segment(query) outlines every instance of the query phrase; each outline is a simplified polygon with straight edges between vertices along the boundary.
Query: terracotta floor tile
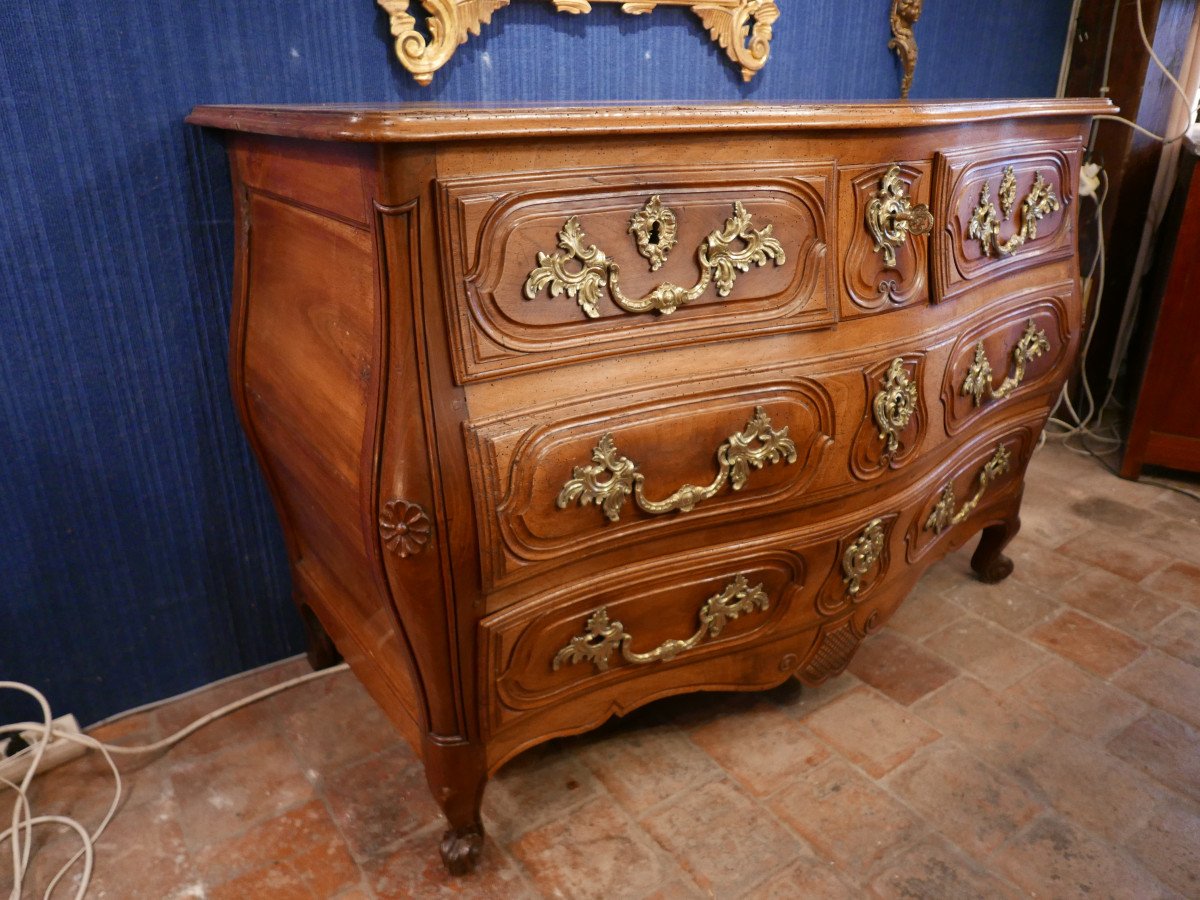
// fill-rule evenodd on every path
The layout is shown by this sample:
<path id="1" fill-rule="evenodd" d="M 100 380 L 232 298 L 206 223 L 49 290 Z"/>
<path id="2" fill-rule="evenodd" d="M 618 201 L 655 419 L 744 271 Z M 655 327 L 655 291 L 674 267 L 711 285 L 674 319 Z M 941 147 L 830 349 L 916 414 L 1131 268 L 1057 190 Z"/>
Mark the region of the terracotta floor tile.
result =
<path id="1" fill-rule="evenodd" d="M 1156 650 L 1152 649 L 1115 677 L 1114 683 L 1151 704 L 1165 710 L 1195 726 L 1200 726 L 1200 668 Z"/>
<path id="2" fill-rule="evenodd" d="M 350 762 L 373 755 L 403 740 L 395 728 L 350 671 L 315 682 L 306 692 L 307 702 L 282 717 L 281 731 L 312 778 L 335 770 Z"/>
<path id="3" fill-rule="evenodd" d="M 807 723 L 814 733 L 838 750 L 845 758 L 858 765 L 874 778 L 882 776 L 912 756 L 918 749 L 938 739 L 939 733 L 901 706 L 873 691 L 863 688 L 849 693 L 810 716 Z"/>
<path id="4" fill-rule="evenodd" d="M 870 885 L 871 896 L 887 900 L 923 900 L 930 898 L 996 900 L 1023 896 L 1015 887 L 991 874 L 938 837 L 930 836 L 903 849 L 890 859 Z"/>
<path id="5" fill-rule="evenodd" d="M 1102 570 L 1092 570 L 1083 573 L 1059 589 L 1057 596 L 1067 604 L 1130 634 L 1144 638 L 1148 632 L 1179 609 L 1179 605 L 1160 595 L 1147 590 L 1121 577 Z"/>
<path id="6" fill-rule="evenodd" d="M 1127 845 L 1136 858 L 1161 881 L 1186 897 L 1200 897 L 1200 807 L 1172 797 L 1155 809 L 1149 817 L 1147 825 L 1128 840 Z"/>
<path id="7" fill-rule="evenodd" d="M 619 896 L 639 897 L 677 877 L 675 865 L 659 851 L 640 827 L 631 822 L 610 797 L 599 797 L 565 817 L 528 832 L 511 846 L 512 853 L 522 864 L 541 894 L 570 898 L 613 897 Z"/>
<path id="8" fill-rule="evenodd" d="M 1075 826 L 1054 815 L 1046 815 L 994 856 L 994 865 L 1017 884 L 1036 896 L 1061 897 L 1078 897 L 1145 898 L 1161 896 L 1162 892 L 1155 879 L 1115 848 L 1091 837 Z"/>
<path id="9" fill-rule="evenodd" d="M 218 886 L 256 883 L 264 881 L 292 882 L 321 896 L 329 896 L 360 881 L 360 873 L 331 819 L 323 802 L 316 800 L 259 824 L 232 838 L 211 843 L 194 852 L 195 865 L 213 893 Z M 222 893 L 233 896 L 234 886 L 227 886 Z"/>
<path id="10" fill-rule="evenodd" d="M 924 572 L 911 592 L 911 596 L 935 595 L 975 579 L 974 574 L 970 567 L 971 547 L 964 547 L 933 565 Z"/>
<path id="11" fill-rule="evenodd" d="M 346 767 L 323 779 L 319 785 L 333 816 L 352 853 L 361 858 L 374 856 L 386 852 L 403 838 L 435 824 L 444 827 L 444 820 L 430 793 L 421 764 L 405 744 Z"/>
<path id="12" fill-rule="evenodd" d="M 912 841 L 924 828 L 912 813 L 882 789 L 842 761 L 835 759 L 805 774 L 801 779 L 773 799 L 770 804 L 773 810 L 816 849 L 821 858 L 835 862 L 844 873 L 856 877 L 858 873 L 868 871 L 895 848 Z"/>
<path id="13" fill-rule="evenodd" d="M 1176 560 L 1164 569 L 1145 578 L 1141 583 L 1144 588 L 1154 591 L 1168 598 L 1188 603 L 1200 609 L 1200 566 Z"/>
<path id="14" fill-rule="evenodd" d="M 483 814 L 488 833 L 500 843 L 506 845 L 523 833 L 552 819 L 561 818 L 572 809 L 597 796 L 602 790 L 591 773 L 562 742 L 549 742 L 520 755 L 508 763 L 490 780 L 484 795 Z"/>
<path id="15" fill-rule="evenodd" d="M 724 774 L 711 758 L 671 724 L 607 734 L 598 740 L 590 740 L 582 745 L 581 758 L 593 774 L 626 809 L 637 814 L 679 793 L 720 777 Z"/>
<path id="16" fill-rule="evenodd" d="M 819 898 L 823 900 L 857 900 L 863 895 L 860 888 L 850 886 L 829 863 L 805 856 L 796 864 L 744 895 L 747 900 L 796 900 L 800 898 Z"/>
<path id="17" fill-rule="evenodd" d="M 1083 566 L 1078 562 L 1026 537 L 1023 532 L 1020 532 L 1006 551 L 1014 562 L 1014 569 L 1010 579 L 1029 585 L 1040 591 L 1049 592 L 1073 578 L 1083 570 Z"/>
<path id="18" fill-rule="evenodd" d="M 1137 506 L 1104 496 L 1094 494 L 1090 494 L 1084 498 L 1075 501 L 1070 504 L 1071 513 L 1085 520 L 1119 530 L 1134 528 L 1148 524 L 1156 518 L 1155 514 Z"/>
<path id="19" fill-rule="evenodd" d="M 980 762 L 963 750 L 942 742 L 922 752 L 892 774 L 886 781 L 891 790 L 921 814 L 946 837 L 975 856 L 984 857 L 1033 819 L 1043 808 L 1020 784 L 1002 773 Z"/>
<path id="20" fill-rule="evenodd" d="M 1049 595 L 1023 581 L 1011 577 L 998 584 L 989 584 L 976 580 L 964 584 L 955 590 L 946 592 L 946 596 L 962 609 L 988 620 L 1012 632 L 1021 633 L 1047 619 L 1061 609 L 1061 605 Z"/>
<path id="21" fill-rule="evenodd" d="M 1130 663 L 1142 653 L 1144 645 L 1128 635 L 1073 611 L 1068 611 L 1029 632 L 1030 638 L 1078 665 L 1101 676 L 1109 676 Z"/>
<path id="22" fill-rule="evenodd" d="M 172 781 L 181 812 L 181 826 L 189 847 L 195 849 L 237 833 L 254 824 L 276 817 L 288 809 L 312 799 L 313 789 L 284 741 L 276 735 L 234 747 L 222 753 L 214 753 L 181 761 L 172 774 Z"/>
<path id="23" fill-rule="evenodd" d="M 1064 732 L 1055 731 L 1028 752 L 1016 769 L 1034 785 L 1064 818 L 1089 830 L 1095 834 L 1117 843 L 1140 824 L 1159 797 L 1159 789 L 1149 778 L 1123 761 L 1115 758 L 1096 745 Z"/>
<path id="24" fill-rule="evenodd" d="M 1150 642 L 1161 650 L 1194 666 L 1200 666 L 1200 611 L 1188 607 L 1156 627 L 1149 637 Z"/>
<path id="25" fill-rule="evenodd" d="M 442 831 L 441 827 L 409 837 L 391 854 L 366 863 L 367 876 L 375 897 L 379 900 L 409 900 L 415 898 L 462 897 L 484 900 L 528 900 L 547 895 L 536 891 L 507 852 L 489 837 L 486 837 L 477 869 L 468 876 L 458 877 L 448 875 L 441 862 L 438 845 Z M 586 896 L 582 894 L 564 893 L 560 887 L 555 896 Z"/>
<path id="26" fill-rule="evenodd" d="M 974 616 L 967 616 L 925 639 L 924 646 L 995 688 L 1005 688 L 1039 666 L 1046 658 L 1045 651 L 1028 643 L 996 625 Z"/>
<path id="27" fill-rule="evenodd" d="M 886 631 L 866 639 L 851 662 L 850 671 L 863 681 L 899 703 L 908 705 L 947 683 L 958 675 L 958 670 L 944 660 L 913 642 Z"/>
<path id="28" fill-rule="evenodd" d="M 1200 529 L 1200 519 L 1194 515 L 1189 517 L 1159 516 L 1151 523 L 1140 525 L 1137 529 L 1137 538 L 1146 544 L 1156 547 L 1159 551 L 1177 559 L 1190 563 L 1194 566 L 1200 566 L 1200 541 L 1196 541 L 1196 535 Z"/>
<path id="29" fill-rule="evenodd" d="M 899 608 L 887 622 L 887 628 L 914 640 L 919 640 L 949 624 L 963 615 L 963 610 L 947 599 L 940 593 L 925 589 L 922 581 L 915 587 L 910 595 L 903 600 Z M 953 587 L 958 590 L 960 583 L 956 578 Z M 941 564 L 937 564 L 928 571 L 937 570 Z"/>
<path id="30" fill-rule="evenodd" d="M 1092 526 L 1089 522 L 1066 512 L 1067 500 L 1060 495 L 1044 492 L 1046 502 L 1036 503 L 1040 495 L 1027 489 L 1020 513 L 1021 521 L 1020 537 L 1048 548 L 1056 548 L 1065 541 L 1086 533 Z"/>
<path id="31" fill-rule="evenodd" d="M 642 825 L 683 867 L 702 890 L 718 897 L 733 896 L 750 888 L 805 849 L 772 815 L 731 782 L 723 780 L 704 785 L 686 793 L 641 820 Z"/>
<path id="32" fill-rule="evenodd" d="M 952 737 L 972 754 L 1004 770 L 1044 736 L 1051 726 L 1043 719 L 1009 698 L 991 691 L 973 679 L 961 677 L 942 690 L 914 705 L 913 711 L 944 734 Z"/>
<path id="33" fill-rule="evenodd" d="M 1200 803 L 1200 732 L 1172 716 L 1158 710 L 1151 710 L 1110 741 L 1107 747 L 1114 754 L 1146 772 L 1163 784 L 1195 801 Z"/>
<path id="34" fill-rule="evenodd" d="M 681 880 L 675 880 L 645 896 L 642 900 L 695 900 L 710 896 L 700 891 L 693 883 L 685 883 Z"/>
<path id="35" fill-rule="evenodd" d="M 765 796 L 787 784 L 798 774 L 825 761 L 830 755 L 829 750 L 817 741 L 805 727 L 777 707 L 764 701 L 743 712 L 730 714 L 687 730 L 691 740 L 708 754 L 753 795 Z"/>
<path id="36" fill-rule="evenodd" d="M 1121 730 L 1141 715 L 1145 705 L 1123 691 L 1059 658 L 1053 658 L 1008 690 L 1005 695 L 1028 705 L 1061 728 L 1087 738 L 1104 739 Z"/>
<path id="37" fill-rule="evenodd" d="M 1094 528 L 1063 543 L 1057 548 L 1059 552 L 1078 561 L 1103 569 L 1135 582 L 1168 565 L 1172 561 L 1170 556 L 1140 541 L 1128 533 L 1114 531 L 1103 528 Z"/>
<path id="38" fill-rule="evenodd" d="M 840 697 L 861 686 L 860 680 L 851 673 L 845 672 L 840 676 L 828 680 L 816 687 L 795 683 L 800 687 L 799 691 L 782 700 L 773 697 L 788 714 L 803 722 L 817 711 Z"/>

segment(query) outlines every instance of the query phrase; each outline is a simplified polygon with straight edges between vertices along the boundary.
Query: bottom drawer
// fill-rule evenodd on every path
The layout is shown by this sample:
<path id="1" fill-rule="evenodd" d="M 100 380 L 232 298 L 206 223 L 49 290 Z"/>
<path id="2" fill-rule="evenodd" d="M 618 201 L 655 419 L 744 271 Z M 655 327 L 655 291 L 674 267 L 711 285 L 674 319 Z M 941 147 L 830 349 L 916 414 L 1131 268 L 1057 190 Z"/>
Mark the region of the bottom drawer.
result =
<path id="1" fill-rule="evenodd" d="M 929 562 L 970 538 L 981 527 L 1006 516 L 1020 496 L 1020 479 L 1045 412 L 1038 409 L 1019 421 L 964 441 L 950 458 L 869 507 L 816 509 L 791 529 L 766 535 L 757 541 L 702 548 L 606 572 L 497 612 L 481 621 L 480 693 L 485 699 L 484 726 L 494 766 L 524 748 L 553 736 L 581 732 L 657 698 L 688 691 L 767 688 L 794 672 L 811 684 L 842 671 L 863 636 L 889 616 Z"/>

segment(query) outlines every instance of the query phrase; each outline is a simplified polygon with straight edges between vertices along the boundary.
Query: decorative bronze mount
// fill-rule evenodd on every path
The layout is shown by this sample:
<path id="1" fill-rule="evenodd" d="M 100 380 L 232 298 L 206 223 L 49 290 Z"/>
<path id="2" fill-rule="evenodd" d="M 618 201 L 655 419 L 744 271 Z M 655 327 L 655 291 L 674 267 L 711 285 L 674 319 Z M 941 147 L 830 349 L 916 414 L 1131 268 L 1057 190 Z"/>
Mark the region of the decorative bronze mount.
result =
<path id="1" fill-rule="evenodd" d="M 875 396 L 872 404 L 875 421 L 880 430 L 879 437 L 886 442 L 883 454 L 887 458 L 897 453 L 899 446 L 899 435 L 907 426 L 916 409 L 918 398 L 918 388 L 909 378 L 904 359 L 898 356 L 892 362 L 884 376 L 881 389 Z"/>
<path id="2" fill-rule="evenodd" d="M 946 484 L 925 523 L 925 529 L 940 535 L 948 526 L 960 524 L 974 511 L 989 487 L 1001 475 L 1009 470 L 1011 463 L 1011 452 L 1000 443 L 977 475 L 978 486 L 975 493 L 958 508 L 952 480 Z"/>
<path id="3" fill-rule="evenodd" d="M 718 295 L 724 297 L 731 294 L 738 272 L 748 272 L 751 265 L 763 266 L 772 259 L 777 266 L 786 262 L 786 255 L 770 224 L 758 229 L 750 228 L 751 216 L 740 201 L 735 201 L 733 216 L 726 220 L 725 226 L 710 233 L 696 250 L 700 276 L 690 289 L 665 281 L 641 298 L 629 298 L 620 287 L 620 266 L 595 245 L 584 247 L 585 236 L 577 216 L 568 217 L 559 234 L 559 246 L 567 252 L 537 253 L 537 266 L 527 276 L 524 288 L 526 298 L 533 301 L 545 287 L 552 298 L 565 294 L 575 299 L 586 316 L 596 319 L 601 315 L 597 304 L 605 287 L 616 305 L 630 313 L 656 312 L 667 315 L 704 294 L 710 283 L 715 281 Z M 652 270 L 658 268 L 675 240 L 675 216 L 656 194 L 631 220 L 629 231 L 635 235 L 641 254 L 650 260 Z M 657 249 L 653 242 L 655 221 L 659 224 Z M 581 267 L 573 271 L 567 266 L 578 262 Z M 742 242 L 741 248 L 734 250 L 733 243 Z"/>
<path id="4" fill-rule="evenodd" d="M 889 268 L 897 268 L 896 249 L 906 241 L 909 235 L 926 235 L 931 232 L 935 220 L 926 204 L 913 205 L 906 192 L 899 165 L 892 165 L 881 179 L 881 186 L 871 197 L 866 210 L 866 224 L 875 241 L 874 251 L 883 251 L 885 266 Z"/>
<path id="5" fill-rule="evenodd" d="M 1037 239 L 1037 222 L 1062 207 L 1051 185 L 1038 172 L 1034 172 L 1034 181 L 1021 204 L 1021 226 L 1008 240 L 1001 240 L 999 236 L 1001 216 L 1005 222 L 1011 220 L 1016 192 L 1016 178 L 1014 167 L 1010 165 L 1003 169 L 998 194 L 1001 208 L 999 216 L 991 198 L 990 182 L 984 181 L 978 203 L 968 223 L 967 237 L 979 241 L 981 252 L 986 256 L 1007 256 L 1029 240 Z"/>
<path id="6" fill-rule="evenodd" d="M 681 652 L 695 648 L 707 635 L 714 638 L 720 635 L 728 621 L 758 610 L 766 611 L 769 607 L 769 598 L 760 584 L 751 588 L 743 574 L 737 574 L 721 593 L 708 597 L 699 611 L 699 629 L 687 639 L 669 639 L 652 650 L 639 653 L 631 649 L 632 635 L 626 632 L 621 622 L 610 622 L 606 606 L 595 610 L 587 621 L 584 633 L 574 637 L 554 656 L 552 668 L 557 671 L 564 662 L 575 663 L 590 661 L 598 672 L 608 671 L 610 655 L 618 648 L 626 661 L 635 664 L 647 664 L 658 661 L 671 661 Z"/>
<path id="7" fill-rule="evenodd" d="M 1011 352 L 1014 369 L 1013 375 L 1005 377 L 999 386 L 992 386 L 993 371 L 982 340 L 975 345 L 973 360 L 964 379 L 960 392 L 963 396 L 971 395 L 975 407 L 981 406 L 985 394 L 992 399 L 1001 399 L 1012 393 L 1024 380 L 1028 361 L 1049 351 L 1050 345 L 1044 330 L 1037 327 L 1035 321 L 1030 318 L 1022 335 Z"/>
<path id="8" fill-rule="evenodd" d="M 425 25 L 429 34 L 428 40 L 416 27 L 416 20 L 409 11 L 414 0 L 376 0 L 388 14 L 397 58 L 420 85 L 429 85 L 436 71 L 442 67 L 470 34 L 479 35 L 481 26 L 490 23 L 494 11 L 509 5 L 509 0 L 419 0 L 428 15 Z M 679 6 L 692 9 L 715 41 L 740 68 L 743 79 L 748 82 L 766 63 L 769 56 L 772 27 L 781 12 L 773 0 L 589 0 L 551 0 L 557 11 L 575 14 L 587 14 L 593 3 L 620 3 L 622 12 L 633 15 L 648 13 L 659 6 Z"/>
<path id="9" fill-rule="evenodd" d="M 879 560 L 885 545 L 886 536 L 883 519 L 877 518 L 867 524 L 862 532 L 846 549 L 843 555 L 842 564 L 847 595 L 852 599 L 856 597 L 862 589 L 862 581 Z"/>
<path id="10" fill-rule="evenodd" d="M 637 506 L 647 513 L 660 514 L 676 510 L 689 513 L 699 502 L 715 496 L 728 481 L 734 491 L 740 490 L 748 480 L 750 468 L 758 469 L 785 460 L 788 464 L 796 462 L 797 454 L 794 442 L 790 438 L 788 425 L 775 431 L 765 410 L 759 405 L 743 431 L 731 435 L 716 451 L 720 470 L 708 486 L 685 484 L 662 501 L 648 500 L 643 493 L 644 475 L 635 463 L 619 453 L 611 433 L 604 434 L 592 453 L 593 464 L 574 467 L 573 477 L 564 484 L 557 499 L 557 508 L 564 509 L 574 500 L 582 507 L 592 503 L 601 507 L 608 521 L 618 522 L 626 498 L 632 493 Z"/>
<path id="11" fill-rule="evenodd" d="M 890 23 L 893 36 L 887 47 L 896 52 L 904 69 L 900 95 L 901 99 L 908 99 L 912 83 L 918 56 L 918 51 L 913 28 L 921 15 L 923 0 L 893 0 L 890 16 Z"/>

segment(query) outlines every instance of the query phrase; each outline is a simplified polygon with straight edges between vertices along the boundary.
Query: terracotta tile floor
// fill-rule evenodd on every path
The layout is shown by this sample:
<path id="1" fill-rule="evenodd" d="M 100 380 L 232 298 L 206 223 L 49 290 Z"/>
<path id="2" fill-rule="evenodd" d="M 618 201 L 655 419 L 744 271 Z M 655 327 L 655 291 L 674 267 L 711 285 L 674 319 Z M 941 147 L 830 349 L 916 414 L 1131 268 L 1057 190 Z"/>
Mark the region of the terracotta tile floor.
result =
<path id="1" fill-rule="evenodd" d="M 1010 897 L 1200 897 L 1200 504 L 1160 489 L 1119 481 L 1090 460 L 1049 446 L 1038 453 L 1030 472 L 1013 577 L 996 587 L 974 581 L 963 552 L 931 569 L 891 624 L 864 647 L 845 676 L 815 691 L 790 683 L 763 695 L 698 695 L 655 704 L 589 735 L 548 744 L 515 760 L 492 781 L 484 805 L 489 838 L 480 872 L 457 882 L 443 876 L 435 849 L 442 826 L 414 757 L 351 677 L 343 674 L 292 691 L 208 727 L 160 759 L 127 772 L 129 795 L 100 849 L 92 896 L 120 898 L 479 897 Z M 152 739 L 233 698 L 306 670 L 291 660 L 103 728 L 104 739 L 132 742 Z M 102 813 L 109 788 L 95 760 L 83 760 L 40 779 L 35 799 L 42 812 L 65 811 L 93 824 Z M 34 879 L 44 881 L 74 845 L 43 836 Z"/>

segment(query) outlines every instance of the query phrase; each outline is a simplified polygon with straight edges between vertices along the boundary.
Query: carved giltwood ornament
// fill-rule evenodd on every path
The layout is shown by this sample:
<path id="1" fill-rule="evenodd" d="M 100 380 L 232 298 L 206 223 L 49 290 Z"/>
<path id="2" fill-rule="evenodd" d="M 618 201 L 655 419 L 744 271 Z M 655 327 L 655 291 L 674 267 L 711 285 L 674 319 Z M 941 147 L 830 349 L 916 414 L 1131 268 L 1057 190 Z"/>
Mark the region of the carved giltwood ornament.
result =
<path id="1" fill-rule="evenodd" d="M 999 215 L 991 197 L 990 183 L 985 181 L 980 192 L 979 202 L 968 223 L 967 237 L 979 242 L 982 253 L 986 256 L 1007 256 L 1025 243 L 1037 238 L 1037 223 L 1046 216 L 1060 209 L 1060 203 L 1051 185 L 1036 171 L 1034 181 L 1021 204 L 1021 226 L 1006 240 L 1000 240 L 1000 223 L 1011 218 L 1016 190 L 1016 178 L 1012 165 L 1003 170 L 999 192 L 1001 208 Z"/>
<path id="2" fill-rule="evenodd" d="M 890 16 L 892 37 L 889 41 L 888 48 L 895 51 L 903 67 L 904 73 L 902 80 L 900 95 L 901 99 L 908 99 L 912 83 L 918 56 L 917 45 L 913 28 L 921 15 L 923 0 L 893 0 Z"/>
<path id="3" fill-rule="evenodd" d="M 757 610 L 764 611 L 769 608 L 769 598 L 760 584 L 751 588 L 744 575 L 738 574 L 721 592 L 708 598 L 699 609 L 699 628 L 687 639 L 670 639 L 648 652 L 634 652 L 631 647 L 633 637 L 619 621 L 610 621 L 606 606 L 595 610 L 586 622 L 584 633 L 574 637 L 553 657 L 552 668 L 556 671 L 565 663 L 591 662 L 597 671 L 604 672 L 609 668 L 611 655 L 619 648 L 624 659 L 631 664 L 647 664 L 659 661 L 670 661 L 681 653 L 698 645 L 706 636 L 714 638 L 720 635 L 728 621 Z"/>
<path id="4" fill-rule="evenodd" d="M 494 11 L 509 5 L 509 0 L 419 0 L 427 15 L 425 26 L 429 34 L 429 40 L 416 27 L 416 20 L 410 11 L 415 0 L 376 0 L 389 16 L 397 59 L 422 86 L 430 84 L 434 74 L 471 35 L 479 35 L 481 26 L 490 23 Z M 739 67 L 744 81 L 749 81 L 767 63 L 774 24 L 781 13 L 774 0 L 550 0 L 559 12 L 582 14 L 590 12 L 593 3 L 620 3 L 623 12 L 633 15 L 649 13 L 657 6 L 679 6 L 690 8 L 700 19 L 712 38 Z"/>
<path id="5" fill-rule="evenodd" d="M 599 505 L 609 521 L 618 522 L 626 499 L 632 494 L 638 507 L 647 513 L 660 514 L 676 510 L 689 513 L 699 502 L 715 496 L 728 481 L 735 492 L 747 483 L 751 467 L 756 469 L 785 460 L 788 464 L 796 462 L 797 452 L 786 426 L 775 431 L 765 410 L 759 406 L 743 431 L 731 435 L 716 451 L 720 470 L 708 486 L 684 485 L 662 501 L 649 500 L 643 493 L 644 475 L 635 463 L 619 453 L 611 433 L 604 434 L 593 451 L 591 464 L 574 467 L 572 478 L 565 483 L 556 500 L 557 508 L 564 509 L 574 501 L 582 507 L 591 504 Z"/>
<path id="6" fill-rule="evenodd" d="M 558 236 L 562 252 L 537 254 L 537 266 L 529 273 L 524 288 L 526 298 L 532 300 L 546 287 L 552 299 L 564 294 L 576 300 L 586 316 L 596 319 L 600 314 L 597 304 L 604 288 L 619 307 L 630 313 L 657 311 L 665 316 L 700 297 L 715 280 L 718 296 L 725 297 L 731 292 L 738 272 L 748 272 L 751 265 L 763 266 L 772 259 L 777 266 L 786 262 L 786 255 L 770 224 L 756 230 L 750 228 L 751 215 L 738 200 L 734 206 L 734 215 L 726 221 L 725 226 L 710 233 L 696 251 L 701 276 L 690 290 L 666 281 L 641 298 L 629 298 L 620 287 L 620 266 L 594 245 L 584 247 L 585 234 L 576 215 L 568 218 Z M 635 215 L 630 231 L 640 224 Z M 740 241 L 744 246 L 735 250 L 733 244 Z M 581 266 L 573 270 L 567 267 L 575 263 Z"/>
<path id="7" fill-rule="evenodd" d="M 1012 351 L 1013 374 L 1004 378 L 1000 385 L 992 386 L 992 368 L 982 340 L 975 345 L 973 358 L 960 390 L 962 396 L 972 396 L 974 406 L 979 407 L 986 395 L 992 399 L 1000 399 L 1009 395 L 1023 382 L 1028 361 L 1049 351 L 1050 345 L 1044 330 L 1037 327 L 1031 318 L 1027 323 L 1025 330 Z"/>

